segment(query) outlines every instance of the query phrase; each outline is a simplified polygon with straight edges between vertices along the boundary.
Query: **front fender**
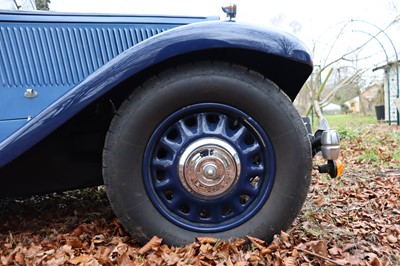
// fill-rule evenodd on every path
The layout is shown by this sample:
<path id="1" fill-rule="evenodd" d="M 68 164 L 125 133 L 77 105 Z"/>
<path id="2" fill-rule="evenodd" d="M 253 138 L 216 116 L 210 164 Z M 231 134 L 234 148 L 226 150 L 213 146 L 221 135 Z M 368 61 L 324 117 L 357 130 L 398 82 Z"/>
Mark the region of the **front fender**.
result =
<path id="1" fill-rule="evenodd" d="M 312 70 L 312 62 L 309 52 L 301 42 L 291 35 L 273 29 L 238 23 L 216 21 L 191 24 L 173 29 L 150 38 L 136 45 L 119 55 L 89 76 L 37 115 L 28 121 L 17 131 L 0 143 L 0 167 L 4 166 L 44 138 L 88 105 L 128 78 L 154 65 L 177 56 L 197 51 L 213 49 L 237 49 L 248 50 L 280 57 L 295 63 L 308 70 L 293 82 L 297 88 L 302 85 Z"/>

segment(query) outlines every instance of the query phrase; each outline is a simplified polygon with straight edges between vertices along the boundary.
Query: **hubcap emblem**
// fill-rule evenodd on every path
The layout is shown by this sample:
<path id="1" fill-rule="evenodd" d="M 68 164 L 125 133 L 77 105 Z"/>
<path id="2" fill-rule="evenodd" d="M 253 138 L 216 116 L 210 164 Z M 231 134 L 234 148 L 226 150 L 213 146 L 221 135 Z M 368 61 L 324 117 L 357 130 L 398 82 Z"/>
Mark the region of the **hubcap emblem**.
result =
<path id="1" fill-rule="evenodd" d="M 223 195 L 233 187 L 237 183 L 240 172 L 240 162 L 238 154 L 234 148 L 228 142 L 215 138 L 204 138 L 194 142 L 185 149 L 180 158 L 179 163 L 179 178 L 184 188 L 190 193 L 198 197 L 218 197 Z"/>

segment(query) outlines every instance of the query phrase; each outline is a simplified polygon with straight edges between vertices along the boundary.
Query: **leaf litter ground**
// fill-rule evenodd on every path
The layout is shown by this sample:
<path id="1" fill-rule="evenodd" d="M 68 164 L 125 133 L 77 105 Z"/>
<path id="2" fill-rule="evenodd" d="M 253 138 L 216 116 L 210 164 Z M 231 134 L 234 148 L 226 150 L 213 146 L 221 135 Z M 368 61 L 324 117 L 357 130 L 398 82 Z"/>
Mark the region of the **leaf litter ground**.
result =
<path id="1" fill-rule="evenodd" d="M 399 127 L 382 124 L 375 124 L 353 129 L 341 130 L 342 142 L 342 160 L 347 168 L 341 178 L 333 179 L 313 172 L 313 179 L 308 196 L 301 213 L 289 230 L 276 236 L 270 244 L 249 235 L 243 239 L 233 239 L 229 241 L 219 241 L 218 239 L 198 237 L 189 245 L 182 247 L 171 247 L 166 245 L 156 236 L 145 245 L 141 246 L 125 232 L 110 208 L 103 187 L 33 197 L 25 199 L 3 199 L 0 204 L 0 265 L 255 265 L 400 265 L 400 153 L 399 149 L 400 137 Z"/>

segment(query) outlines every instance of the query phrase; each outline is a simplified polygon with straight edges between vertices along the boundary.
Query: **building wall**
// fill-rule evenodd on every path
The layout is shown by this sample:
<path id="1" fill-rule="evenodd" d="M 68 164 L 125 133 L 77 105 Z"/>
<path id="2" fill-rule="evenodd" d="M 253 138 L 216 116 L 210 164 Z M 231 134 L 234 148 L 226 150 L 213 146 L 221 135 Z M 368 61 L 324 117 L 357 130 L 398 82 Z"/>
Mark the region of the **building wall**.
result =
<path id="1" fill-rule="evenodd" d="M 375 82 L 375 83 L 371 85 L 362 93 L 358 96 L 344 103 L 349 107 L 349 112 L 352 113 L 357 113 L 362 112 L 366 114 L 370 114 L 370 115 L 375 113 L 375 106 L 383 104 L 380 98 L 381 98 L 380 93 L 382 93 L 382 84 L 377 82 Z"/>
<path id="2" fill-rule="evenodd" d="M 359 113 L 360 111 L 360 101 L 359 96 L 358 96 L 344 103 L 348 106 L 349 110 L 349 113 Z"/>
<path id="3" fill-rule="evenodd" d="M 385 120 L 393 122 L 397 121 L 397 115 L 396 98 L 397 100 L 399 96 L 398 93 L 398 85 L 400 76 L 398 77 L 397 69 L 397 65 L 395 64 L 391 64 L 389 70 L 388 74 L 385 73 L 384 84 L 385 109 Z"/>

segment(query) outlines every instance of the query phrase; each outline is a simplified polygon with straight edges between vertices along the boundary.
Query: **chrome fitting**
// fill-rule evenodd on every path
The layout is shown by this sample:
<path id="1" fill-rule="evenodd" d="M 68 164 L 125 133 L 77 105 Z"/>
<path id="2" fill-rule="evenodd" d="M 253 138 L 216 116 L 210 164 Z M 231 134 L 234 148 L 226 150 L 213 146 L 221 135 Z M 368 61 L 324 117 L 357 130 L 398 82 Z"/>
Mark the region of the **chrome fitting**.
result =
<path id="1" fill-rule="evenodd" d="M 232 20 L 236 17 L 237 9 L 237 5 L 235 3 L 231 3 L 231 4 L 222 7 L 223 12 L 227 15 L 228 18 L 229 16 L 229 21 L 234 21 Z"/>
<path id="2" fill-rule="evenodd" d="M 321 149 L 322 155 L 325 159 L 330 160 L 337 160 L 339 157 L 340 149 L 340 145 L 339 134 L 334 130 L 330 130 L 330 129 L 322 132 L 321 141 Z"/>
<path id="3" fill-rule="evenodd" d="M 27 98 L 34 98 L 38 96 L 38 92 L 32 89 L 33 88 L 29 88 L 24 92 L 24 96 Z"/>

